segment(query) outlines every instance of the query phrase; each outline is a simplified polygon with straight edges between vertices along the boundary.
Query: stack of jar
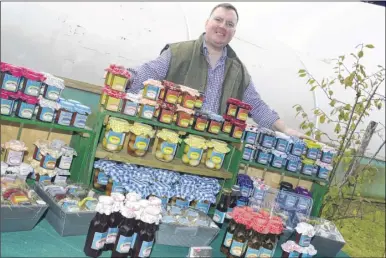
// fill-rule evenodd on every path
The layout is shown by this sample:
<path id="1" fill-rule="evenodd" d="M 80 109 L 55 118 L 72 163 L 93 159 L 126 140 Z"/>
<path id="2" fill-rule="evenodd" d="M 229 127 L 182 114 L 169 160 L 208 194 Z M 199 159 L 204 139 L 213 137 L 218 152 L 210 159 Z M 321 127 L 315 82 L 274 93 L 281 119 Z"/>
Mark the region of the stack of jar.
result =
<path id="1" fill-rule="evenodd" d="M 274 216 L 270 217 L 268 213 L 263 211 L 257 213 L 248 207 L 235 207 L 231 214 L 231 221 L 230 221 L 222 242 L 220 250 L 228 257 L 273 257 L 278 240 L 284 229 L 281 218 Z"/>
<path id="2" fill-rule="evenodd" d="M 226 113 L 223 115 L 224 121 L 225 119 L 222 130 L 225 133 L 230 134 L 230 136 L 237 139 L 241 139 L 243 135 L 244 131 L 246 127 L 246 122 L 248 118 L 249 113 L 252 108 L 252 106 L 237 99 L 233 98 L 229 98 L 227 101 Z"/>
<path id="3" fill-rule="evenodd" d="M 50 142 L 46 140 L 38 140 L 34 143 L 35 147 L 33 155 L 31 162 L 31 165 L 34 169 L 34 173 L 31 178 L 39 182 L 66 181 L 70 175 L 70 171 L 73 159 L 77 155 L 76 151 L 72 148 L 66 145 L 63 141 L 59 140 L 54 140 Z"/>
<path id="4" fill-rule="evenodd" d="M 33 168 L 29 164 L 23 163 L 25 153 L 28 149 L 24 142 L 16 140 L 11 140 L 0 145 L 5 152 L 3 161 L 1 161 L 1 175 L 11 174 L 15 175 L 23 180 L 24 180 L 33 172 Z"/>

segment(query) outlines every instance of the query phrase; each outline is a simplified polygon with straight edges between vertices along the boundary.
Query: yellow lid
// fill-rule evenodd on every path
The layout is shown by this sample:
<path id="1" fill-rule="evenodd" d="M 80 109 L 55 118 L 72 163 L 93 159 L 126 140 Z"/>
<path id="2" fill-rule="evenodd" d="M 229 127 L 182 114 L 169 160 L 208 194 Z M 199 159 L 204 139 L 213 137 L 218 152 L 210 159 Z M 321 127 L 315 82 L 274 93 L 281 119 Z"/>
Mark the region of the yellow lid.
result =
<path id="1" fill-rule="evenodd" d="M 162 130 L 157 132 L 157 136 L 165 141 L 172 143 L 179 143 L 181 139 L 179 137 L 178 133 L 175 132 L 167 129 L 162 129 Z"/>
<path id="2" fill-rule="evenodd" d="M 203 137 L 193 135 L 189 135 L 184 141 L 185 141 L 185 143 L 192 147 L 196 148 L 205 149 L 207 148 L 206 141 Z"/>
<path id="3" fill-rule="evenodd" d="M 212 139 L 212 140 L 207 142 L 207 146 L 210 148 L 214 148 L 215 151 L 222 153 L 227 153 L 231 150 L 228 147 L 226 142 Z"/>
<path id="4" fill-rule="evenodd" d="M 155 133 L 155 130 L 149 125 L 144 124 L 136 122 L 130 127 L 130 132 L 131 132 L 138 136 L 140 135 L 145 136 L 149 136 L 147 137 L 153 138 Z"/>
<path id="5" fill-rule="evenodd" d="M 118 133 L 129 132 L 130 126 L 129 122 L 125 120 L 119 118 L 111 117 L 109 119 L 109 124 L 111 128 L 113 131 Z"/>
<path id="6" fill-rule="evenodd" d="M 302 163 L 308 165 L 314 165 L 315 163 L 315 161 L 308 159 L 306 159 L 306 158 L 302 160 Z"/>
<path id="7" fill-rule="evenodd" d="M 314 141 L 306 139 L 303 140 L 308 148 L 315 148 L 320 149 L 322 147 L 321 144 L 318 143 Z"/>

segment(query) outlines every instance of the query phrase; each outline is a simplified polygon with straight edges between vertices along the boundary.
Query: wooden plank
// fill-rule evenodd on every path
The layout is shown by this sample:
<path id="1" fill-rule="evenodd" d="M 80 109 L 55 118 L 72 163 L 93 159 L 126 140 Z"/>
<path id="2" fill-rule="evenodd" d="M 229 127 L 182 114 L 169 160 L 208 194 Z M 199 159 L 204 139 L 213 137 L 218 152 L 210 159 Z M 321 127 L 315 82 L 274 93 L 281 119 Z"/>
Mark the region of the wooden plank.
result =
<path id="1" fill-rule="evenodd" d="M 55 76 L 64 80 L 64 83 L 66 87 L 73 88 L 84 91 L 89 92 L 95 93 L 97 94 L 101 94 L 101 91 L 103 86 L 101 85 L 97 85 L 84 82 L 68 78 L 55 75 Z"/>

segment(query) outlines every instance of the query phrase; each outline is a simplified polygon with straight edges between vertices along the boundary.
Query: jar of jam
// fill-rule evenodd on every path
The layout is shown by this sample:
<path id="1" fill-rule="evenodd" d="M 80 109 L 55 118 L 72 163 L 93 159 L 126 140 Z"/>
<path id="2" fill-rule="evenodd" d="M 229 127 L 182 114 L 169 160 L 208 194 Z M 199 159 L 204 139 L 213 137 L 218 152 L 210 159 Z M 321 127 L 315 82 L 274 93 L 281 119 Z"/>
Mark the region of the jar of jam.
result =
<path id="1" fill-rule="evenodd" d="M 150 99 L 144 99 L 144 98 L 140 100 L 140 103 L 139 116 L 142 118 L 151 120 L 153 117 L 158 107 L 158 105 L 156 101 L 148 100 Z"/>
<path id="2" fill-rule="evenodd" d="M 316 162 L 317 168 L 317 177 L 324 179 L 327 179 L 329 176 L 330 170 L 331 172 L 333 168 L 331 164 L 320 162 L 322 161 L 317 160 Z"/>
<path id="3" fill-rule="evenodd" d="M 121 109 L 122 101 L 125 97 L 127 95 L 123 92 L 118 91 L 108 88 L 105 89 L 106 95 L 106 100 L 105 98 L 104 108 L 107 110 L 115 112 L 119 112 Z"/>
<path id="4" fill-rule="evenodd" d="M 280 188 L 278 189 L 282 190 L 286 190 L 289 191 L 293 189 L 293 185 L 290 183 L 285 181 L 281 181 L 283 182 L 280 182 Z"/>
<path id="5" fill-rule="evenodd" d="M 259 134 L 258 127 L 254 125 L 247 125 L 246 129 L 245 130 L 244 138 L 244 142 L 248 144 L 252 144 L 252 145 L 257 143 L 258 138 Z"/>
<path id="6" fill-rule="evenodd" d="M 126 134 L 130 129 L 130 124 L 125 120 L 113 117 L 109 117 L 109 120 L 107 125 L 106 126 L 105 133 L 104 137 L 102 141 L 102 146 L 104 150 L 111 152 L 119 152 L 123 149 L 123 145 L 125 140 Z"/>
<path id="7" fill-rule="evenodd" d="M 122 92 L 126 92 L 126 89 L 130 88 L 130 80 L 131 76 L 130 72 L 123 67 L 124 66 L 119 66 L 112 64 L 111 64 L 109 68 L 105 69 L 107 73 L 105 77 L 105 84 L 111 87 L 111 89 Z"/>
<path id="8" fill-rule="evenodd" d="M 244 121 L 244 122 L 248 119 L 248 115 L 250 111 L 252 108 L 252 106 L 246 103 L 242 102 L 239 103 L 236 115 L 236 119 L 241 120 L 239 121 Z"/>
<path id="9" fill-rule="evenodd" d="M 49 122 L 51 123 L 54 119 L 56 112 L 60 107 L 60 106 L 57 102 L 45 99 L 40 96 L 39 99 L 39 104 L 37 116 L 37 119 L 44 122 Z"/>
<path id="10" fill-rule="evenodd" d="M 259 140 L 258 140 L 260 145 L 266 148 L 270 148 L 269 149 L 273 148 L 275 141 L 275 132 L 267 128 L 259 128 Z"/>
<path id="11" fill-rule="evenodd" d="M 265 148 L 261 146 L 257 146 L 256 161 L 256 162 L 260 164 L 265 165 L 269 164 L 269 163 L 271 159 L 272 153 L 271 155 L 271 150 L 267 148 Z"/>
<path id="12" fill-rule="evenodd" d="M 164 88 L 164 87 L 160 81 L 149 79 L 143 83 L 144 85 L 144 87 L 142 95 L 143 98 L 155 101 L 158 99 L 161 89 Z"/>
<path id="13" fill-rule="evenodd" d="M 77 155 L 77 152 L 72 148 L 68 146 L 62 146 L 61 149 L 61 155 L 58 159 L 56 165 L 57 168 L 65 170 L 70 170 L 72 164 L 73 158 L 73 157 Z"/>
<path id="14" fill-rule="evenodd" d="M 165 87 L 164 96 L 162 100 L 166 102 L 167 103 L 173 104 L 177 104 L 179 98 L 181 94 L 181 91 L 178 85 L 174 84 L 164 84 L 163 86 Z"/>
<path id="15" fill-rule="evenodd" d="M 159 106 L 160 110 L 159 116 L 158 117 L 158 121 L 162 123 L 171 124 L 173 121 L 175 115 L 176 109 L 177 109 L 175 105 L 164 102 Z"/>
<path id="16" fill-rule="evenodd" d="M 316 175 L 317 171 L 317 169 L 315 165 L 315 161 L 314 160 L 306 159 L 302 159 L 302 164 L 301 173 L 311 176 L 312 175 Z"/>
<path id="17" fill-rule="evenodd" d="M 178 133 L 175 132 L 167 129 L 163 129 L 157 132 L 157 143 L 155 155 L 157 159 L 165 162 L 169 162 L 173 160 L 175 156 L 180 139 Z"/>
<path id="18" fill-rule="evenodd" d="M 75 110 L 75 105 L 65 100 L 60 100 L 59 103 L 60 107 L 55 117 L 55 122 L 58 124 L 66 126 L 69 126 L 73 118 L 73 117 Z"/>
<path id="19" fill-rule="evenodd" d="M 205 99 L 204 94 L 203 92 L 199 92 L 199 96 L 196 99 L 195 104 L 195 108 L 199 109 L 202 108 L 204 100 Z"/>
<path id="20" fill-rule="evenodd" d="M 287 157 L 285 167 L 286 170 L 292 172 L 298 172 L 301 166 L 301 161 L 300 157 L 294 155 L 288 154 Z"/>
<path id="21" fill-rule="evenodd" d="M 131 94 L 132 93 L 127 93 L 125 98 L 123 101 L 122 110 L 121 108 L 122 113 L 131 116 L 137 116 L 139 107 L 140 97 L 139 95 Z"/>
<path id="22" fill-rule="evenodd" d="M 7 63 L 1 62 L 0 69 L 1 73 L 0 77 L 0 81 L 1 89 L 12 92 L 17 92 L 19 88 L 19 85 L 21 81 L 22 73 L 22 68 L 12 65 Z"/>
<path id="23" fill-rule="evenodd" d="M 193 123 L 194 121 L 194 117 L 195 111 L 190 109 L 185 108 L 181 106 L 177 105 L 176 115 L 174 120 L 176 121 L 176 125 L 180 127 L 186 128 L 190 127 Z"/>
<path id="24" fill-rule="evenodd" d="M 307 159 L 316 160 L 318 156 L 322 146 L 320 144 L 310 140 L 305 139 L 303 140 L 305 143 L 307 148 L 306 155 L 305 155 Z"/>
<path id="25" fill-rule="evenodd" d="M 209 114 L 209 115 L 208 132 L 214 134 L 218 134 L 220 131 L 222 127 L 224 120 L 222 116 L 212 113 Z"/>
<path id="26" fill-rule="evenodd" d="M 235 119 L 233 119 L 232 122 L 232 129 L 230 133 L 230 136 L 237 139 L 241 139 L 244 133 L 245 127 L 246 129 L 246 124 L 239 121 Z"/>
<path id="27" fill-rule="evenodd" d="M 25 146 L 24 142 L 16 140 L 9 140 L 11 141 L 5 143 L 1 145 L 2 149 L 5 149 L 4 162 L 11 166 L 18 166 L 22 164 L 24 157 L 25 152 L 29 149 Z"/>
<path id="28" fill-rule="evenodd" d="M 16 93 L 11 92 L 3 90 L 0 92 L 1 102 L 1 115 L 10 115 L 12 114 L 15 107 L 15 103 L 17 107 L 17 103 L 16 101 L 19 97 L 20 96 Z"/>
<path id="29" fill-rule="evenodd" d="M 270 163 L 272 167 L 274 167 L 280 169 L 285 165 L 286 161 L 287 155 L 286 153 L 275 150 L 272 150 L 272 156 L 271 163 Z"/>
<path id="30" fill-rule="evenodd" d="M 241 101 L 237 99 L 233 98 L 229 98 L 227 101 L 226 113 L 224 113 L 228 116 L 235 118 L 237 113 L 238 113 L 238 108 L 241 103 Z"/>
<path id="31" fill-rule="evenodd" d="M 179 98 L 178 103 L 179 104 L 183 107 L 189 109 L 194 109 L 195 107 L 196 98 L 197 99 L 198 99 L 200 95 L 199 91 L 196 90 L 188 87 L 186 86 L 180 85 L 181 94 Z"/>
<path id="32" fill-rule="evenodd" d="M 320 153 L 321 153 L 320 157 L 320 161 L 326 164 L 332 164 L 332 163 L 337 152 L 336 149 L 333 148 L 326 145 L 322 145 L 322 147 Z"/>
<path id="33" fill-rule="evenodd" d="M 27 95 L 37 97 L 39 96 L 43 80 L 44 81 L 45 81 L 45 77 L 42 73 L 38 73 L 26 68 L 22 69 L 23 78 L 21 83 L 20 84 L 20 91 Z"/>
<path id="34" fill-rule="evenodd" d="M 251 144 L 245 144 L 242 156 L 243 161 L 244 160 L 249 161 L 253 160 L 255 154 L 256 148 L 256 146 Z"/>
<path id="35" fill-rule="evenodd" d="M 97 168 L 94 168 L 93 186 L 96 189 L 100 191 L 105 192 L 106 190 L 107 185 L 109 180 L 109 178 L 104 172 Z"/>
<path id="36" fill-rule="evenodd" d="M 193 135 L 188 135 L 188 137 L 183 141 L 185 142 L 184 153 L 182 157 L 182 162 L 191 166 L 198 166 L 200 163 L 205 148 L 206 149 L 207 148 L 206 144 L 206 140 L 202 137 Z"/>
<path id="37" fill-rule="evenodd" d="M 100 101 L 100 105 L 103 106 L 104 106 L 106 101 L 107 95 L 107 93 L 110 89 L 110 87 L 106 85 L 102 88 L 101 92 Z"/>
<path id="38" fill-rule="evenodd" d="M 18 116 L 22 118 L 29 119 L 31 119 L 34 113 L 35 113 L 35 109 L 38 102 L 38 98 L 29 96 L 21 93 L 19 98 L 20 100 L 17 105 L 16 114 Z"/>
<path id="39" fill-rule="evenodd" d="M 42 157 L 40 161 L 40 167 L 41 167 L 47 170 L 54 170 L 56 167 L 57 160 L 60 158 L 61 154 L 61 150 L 56 149 L 48 147 L 50 148 L 46 149 L 41 149 L 40 154 L 41 152 Z"/>
<path id="40" fill-rule="evenodd" d="M 216 140 L 207 141 L 207 143 L 206 144 L 208 148 L 205 155 L 204 154 L 205 160 L 205 164 L 207 168 L 216 170 L 220 170 L 224 161 L 225 157 L 225 156 L 230 150 L 227 145 L 227 143 L 222 141 Z"/>
<path id="41" fill-rule="evenodd" d="M 130 127 L 129 140 L 128 146 L 127 150 L 129 155 L 136 157 L 141 157 L 145 156 L 149 148 L 151 138 L 153 138 L 155 134 L 155 130 L 150 126 L 145 124 L 135 122 L 133 126 Z"/>
<path id="42" fill-rule="evenodd" d="M 193 129 L 199 131 L 205 131 L 208 126 L 209 120 L 209 119 L 208 115 L 202 112 L 196 112 L 195 115 L 195 120 L 193 124 Z"/>
<path id="43" fill-rule="evenodd" d="M 80 104 L 75 104 L 74 114 L 72 119 L 70 125 L 79 128 L 85 128 L 88 116 L 91 114 L 91 110 L 90 107 Z"/>
<path id="44" fill-rule="evenodd" d="M 295 137 L 291 137 L 291 141 L 292 141 L 290 148 L 290 152 L 291 154 L 299 157 L 305 152 L 306 148 L 305 143 L 300 139 Z"/>
<path id="45" fill-rule="evenodd" d="M 232 130 L 233 126 L 232 120 L 234 119 L 231 116 L 223 115 L 224 121 L 222 126 L 221 131 L 227 134 L 230 134 Z"/>
<path id="46" fill-rule="evenodd" d="M 33 155 L 33 159 L 40 162 L 41 158 L 42 158 L 41 149 L 47 149 L 49 145 L 49 142 L 46 140 L 40 140 L 42 139 L 38 140 L 34 143 L 35 147 Z"/>
<path id="47" fill-rule="evenodd" d="M 60 98 L 61 93 L 65 87 L 64 82 L 63 80 L 52 75 L 48 73 L 43 73 L 45 79 L 42 85 L 43 93 L 43 97 L 50 100 L 56 101 Z"/>

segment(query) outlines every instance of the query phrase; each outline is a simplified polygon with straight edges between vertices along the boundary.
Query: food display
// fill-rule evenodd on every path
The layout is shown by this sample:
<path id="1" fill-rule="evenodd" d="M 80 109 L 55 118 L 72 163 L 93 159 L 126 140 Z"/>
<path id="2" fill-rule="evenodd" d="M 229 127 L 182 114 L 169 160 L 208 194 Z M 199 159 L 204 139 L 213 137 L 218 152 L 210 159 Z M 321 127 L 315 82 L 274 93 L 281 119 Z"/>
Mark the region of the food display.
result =
<path id="1" fill-rule="evenodd" d="M 205 149 L 207 149 L 207 144 L 206 140 L 202 137 L 193 135 L 189 135 L 185 140 L 184 139 L 185 143 L 184 153 L 182 157 L 182 162 L 191 166 L 198 166 L 200 163 Z"/>
<path id="2" fill-rule="evenodd" d="M 122 66 L 112 64 L 107 68 L 104 70 L 106 71 L 105 78 L 105 85 L 116 91 L 124 92 L 129 88 L 131 87 L 131 77 L 132 77 L 131 73 Z"/>
<path id="3" fill-rule="evenodd" d="M 140 157 L 145 156 L 149 148 L 150 142 L 150 141 L 155 135 L 155 131 L 151 126 L 144 124 L 135 122 L 129 129 L 129 136 L 128 134 L 129 141 L 127 150 L 129 154 L 135 157 Z"/>
<path id="4" fill-rule="evenodd" d="M 1 206 L 12 205 L 10 206 L 21 205 L 26 206 L 40 204 L 44 205 L 45 203 L 36 193 L 34 190 L 30 189 L 24 180 L 11 174 L 12 175 L 1 175 Z"/>
<path id="5" fill-rule="evenodd" d="M 181 140 L 176 132 L 170 130 L 165 129 L 159 130 L 156 135 L 158 140 L 155 154 L 156 158 L 162 161 L 169 162 L 173 160 L 175 156 L 178 146 L 178 144 Z"/>
<path id="6" fill-rule="evenodd" d="M 204 161 L 207 168 L 212 169 L 218 170 L 222 167 L 225 157 L 225 156 L 230 150 L 227 145 L 227 143 L 222 141 L 216 140 L 212 140 L 206 142 L 207 149 L 202 160 Z"/>
<path id="7" fill-rule="evenodd" d="M 130 129 L 130 124 L 125 120 L 113 117 L 110 117 L 106 126 L 105 133 L 104 137 L 102 141 L 102 147 L 107 151 L 114 152 L 118 152 L 122 150 L 126 135 L 127 131 L 128 133 Z"/>

